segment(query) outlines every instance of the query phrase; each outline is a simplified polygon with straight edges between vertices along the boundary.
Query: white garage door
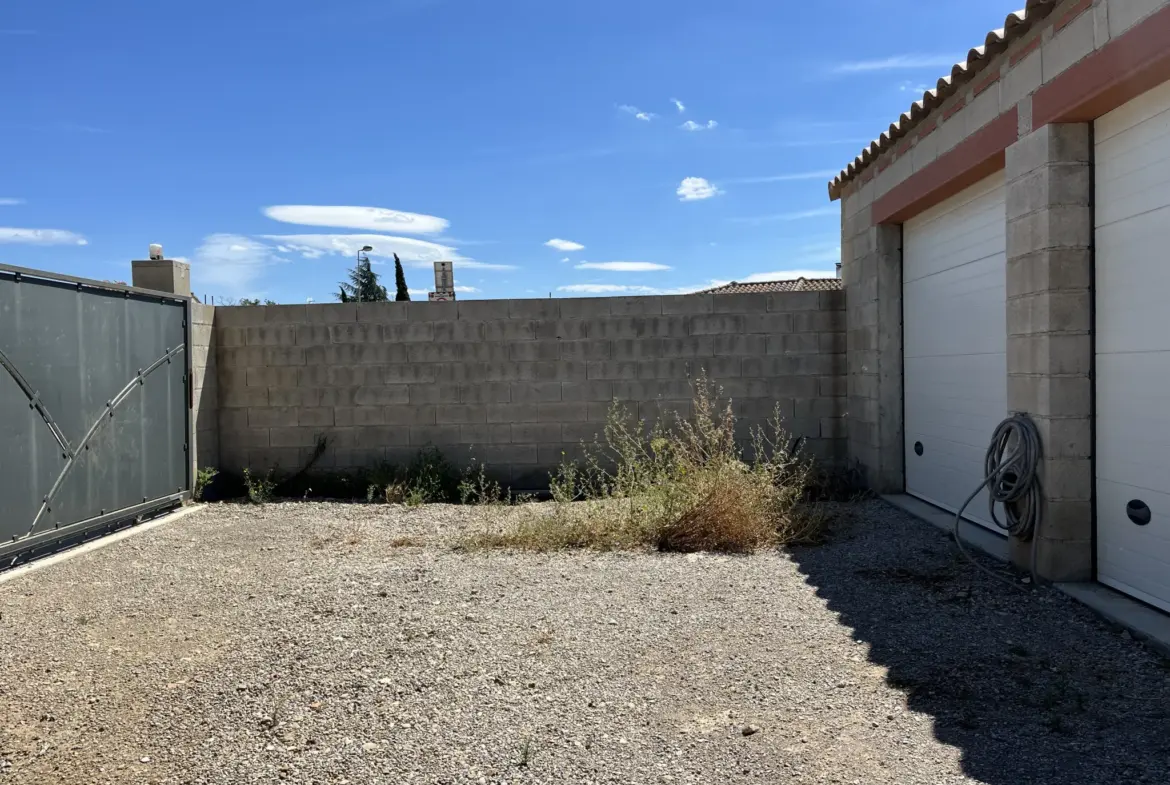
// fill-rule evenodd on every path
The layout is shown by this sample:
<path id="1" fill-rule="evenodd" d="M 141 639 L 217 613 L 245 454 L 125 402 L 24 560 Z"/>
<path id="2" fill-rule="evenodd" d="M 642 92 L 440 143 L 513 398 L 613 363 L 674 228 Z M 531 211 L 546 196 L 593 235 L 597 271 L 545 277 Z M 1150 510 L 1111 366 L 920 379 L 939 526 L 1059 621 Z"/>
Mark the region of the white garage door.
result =
<path id="1" fill-rule="evenodd" d="M 906 222 L 903 230 L 905 451 L 907 492 L 954 512 L 983 479 L 983 458 L 994 429 L 1007 415 L 1006 328 L 1006 219 L 1004 177 L 1002 171 Z M 985 492 L 968 507 L 965 516 L 999 532 L 990 521 Z"/>
<path id="2" fill-rule="evenodd" d="M 1170 87 L 1167 83 L 1101 118 L 1096 122 L 1096 399 L 1097 427 L 1096 464 L 1098 576 L 1101 581 L 1156 606 L 1170 611 L 1170 314 L 1167 310 L 1170 296 Z"/>

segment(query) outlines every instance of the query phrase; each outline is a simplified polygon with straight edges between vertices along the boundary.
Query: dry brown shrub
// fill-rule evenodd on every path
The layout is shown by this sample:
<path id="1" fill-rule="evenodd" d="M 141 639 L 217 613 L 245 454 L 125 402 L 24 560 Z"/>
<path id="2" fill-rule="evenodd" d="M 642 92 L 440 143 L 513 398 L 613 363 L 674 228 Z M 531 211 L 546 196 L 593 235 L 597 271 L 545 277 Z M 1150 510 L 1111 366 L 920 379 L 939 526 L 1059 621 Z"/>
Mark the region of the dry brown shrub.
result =
<path id="1" fill-rule="evenodd" d="M 758 428 L 752 434 L 749 459 L 736 438 L 736 419 L 730 404 L 719 401 L 719 392 L 701 376 L 693 385 L 692 415 L 647 428 L 645 422 L 634 422 L 615 404 L 606 425 L 606 444 L 596 446 L 583 463 L 565 463 L 551 480 L 554 504 L 523 510 L 501 529 L 470 535 L 459 544 L 466 549 L 504 548 L 530 551 L 658 549 L 663 551 L 748 553 L 781 545 L 816 541 L 823 530 L 824 516 L 802 503 L 812 464 L 793 448 L 776 414 L 768 429 Z"/>

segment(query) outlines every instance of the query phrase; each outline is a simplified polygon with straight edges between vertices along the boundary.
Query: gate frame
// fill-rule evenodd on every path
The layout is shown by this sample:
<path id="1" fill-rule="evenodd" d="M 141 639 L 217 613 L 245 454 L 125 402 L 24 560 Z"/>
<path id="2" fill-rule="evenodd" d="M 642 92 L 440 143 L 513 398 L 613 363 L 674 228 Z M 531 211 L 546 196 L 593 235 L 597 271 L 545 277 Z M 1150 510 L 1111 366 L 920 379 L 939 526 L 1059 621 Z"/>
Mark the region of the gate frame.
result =
<path id="1" fill-rule="evenodd" d="M 194 387 L 191 344 L 192 320 L 192 298 L 188 296 L 11 265 L 0 262 L 0 272 L 17 276 L 75 285 L 80 289 L 88 288 L 156 299 L 160 302 L 177 302 L 183 305 L 184 365 L 186 381 L 185 432 L 184 448 L 186 488 L 179 492 L 29 536 L 18 540 L 0 543 L 0 559 L 12 558 L 12 563 L 47 547 L 56 547 L 73 538 L 81 538 L 103 527 L 110 530 L 158 511 L 181 505 L 192 498 L 194 484 L 193 447 L 193 395 Z"/>

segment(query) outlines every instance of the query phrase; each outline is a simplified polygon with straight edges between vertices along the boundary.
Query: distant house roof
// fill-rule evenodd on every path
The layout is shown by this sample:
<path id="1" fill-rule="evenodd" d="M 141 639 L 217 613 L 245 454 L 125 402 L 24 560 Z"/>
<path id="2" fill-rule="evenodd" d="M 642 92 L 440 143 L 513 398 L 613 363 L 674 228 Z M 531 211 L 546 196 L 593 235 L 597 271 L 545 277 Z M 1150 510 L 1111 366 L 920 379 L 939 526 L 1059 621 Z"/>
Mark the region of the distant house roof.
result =
<path id="1" fill-rule="evenodd" d="M 836 291 L 842 289 L 842 281 L 837 278 L 806 278 L 802 277 L 796 279 L 772 281 L 739 283 L 734 281 L 725 285 L 706 290 L 702 293 L 758 293 L 781 292 L 822 291 Z"/>

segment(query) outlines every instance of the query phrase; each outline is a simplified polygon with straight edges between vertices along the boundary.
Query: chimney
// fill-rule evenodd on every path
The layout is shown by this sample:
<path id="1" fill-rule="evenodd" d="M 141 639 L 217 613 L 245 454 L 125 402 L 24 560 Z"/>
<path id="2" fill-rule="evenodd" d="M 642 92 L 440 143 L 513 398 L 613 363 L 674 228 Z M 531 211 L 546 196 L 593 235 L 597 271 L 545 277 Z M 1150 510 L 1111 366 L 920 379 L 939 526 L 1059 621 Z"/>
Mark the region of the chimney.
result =
<path id="1" fill-rule="evenodd" d="M 164 259 L 162 245 L 152 243 L 149 247 L 149 259 L 132 261 L 132 285 L 137 288 L 142 288 L 184 296 L 191 296 L 189 263 Z"/>
<path id="2" fill-rule="evenodd" d="M 841 278 L 842 264 L 838 261 L 835 268 L 836 270 L 836 278 L 839 279 Z"/>

